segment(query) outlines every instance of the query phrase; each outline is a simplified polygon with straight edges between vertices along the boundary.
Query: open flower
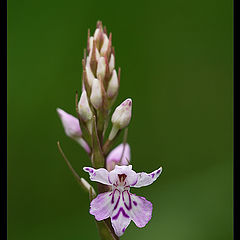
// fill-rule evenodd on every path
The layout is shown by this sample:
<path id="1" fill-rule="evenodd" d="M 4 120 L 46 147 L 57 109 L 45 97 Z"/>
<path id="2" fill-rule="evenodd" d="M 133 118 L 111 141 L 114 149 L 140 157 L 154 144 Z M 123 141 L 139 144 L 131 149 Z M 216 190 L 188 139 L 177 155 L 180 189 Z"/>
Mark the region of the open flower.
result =
<path id="1" fill-rule="evenodd" d="M 152 203 L 148 201 L 143 197 L 137 196 L 134 194 L 130 193 L 130 187 L 137 187 L 137 188 L 149 185 L 153 183 L 157 179 L 161 173 L 162 169 L 161 167 L 153 172 L 148 174 L 144 172 L 138 173 L 132 170 L 132 165 L 126 166 L 120 166 L 116 165 L 114 170 L 108 172 L 105 168 L 96 169 L 89 167 L 84 167 L 83 170 L 89 173 L 91 180 L 107 185 L 112 186 L 112 191 L 99 194 L 95 199 L 93 199 L 90 205 L 90 214 L 94 215 L 96 220 L 99 221 L 106 219 L 110 216 L 112 225 L 117 236 L 122 236 L 132 219 L 136 226 L 141 228 L 145 226 L 151 218 L 152 214 Z"/>

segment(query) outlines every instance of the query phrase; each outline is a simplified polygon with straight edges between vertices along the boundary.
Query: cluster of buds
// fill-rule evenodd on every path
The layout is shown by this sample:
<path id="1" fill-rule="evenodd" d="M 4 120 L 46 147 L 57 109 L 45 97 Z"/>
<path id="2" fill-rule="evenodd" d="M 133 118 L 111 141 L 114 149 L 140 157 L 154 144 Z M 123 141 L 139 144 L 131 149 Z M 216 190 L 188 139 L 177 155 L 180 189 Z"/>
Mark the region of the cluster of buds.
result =
<path id="1" fill-rule="evenodd" d="M 77 118 L 58 108 L 57 111 L 64 127 L 66 135 L 78 142 L 85 150 L 89 155 L 93 168 L 85 166 L 84 170 L 90 174 L 90 180 L 99 182 L 98 187 L 98 191 L 100 194 L 96 197 L 95 189 L 84 179 L 79 177 L 73 169 L 63 153 L 59 145 L 60 151 L 70 168 L 78 179 L 82 187 L 89 192 L 90 199 L 92 200 L 90 213 L 95 216 L 100 229 L 99 233 L 103 239 L 116 239 L 123 234 L 128 224 L 133 220 L 137 226 L 144 227 L 151 218 L 152 204 L 146 200 L 138 200 L 129 193 L 130 186 L 139 187 L 148 185 L 157 179 L 161 172 L 161 168 L 150 174 L 142 173 L 136 174 L 132 169 L 130 162 L 130 147 L 127 141 L 127 128 L 131 120 L 132 108 L 132 101 L 129 97 L 116 108 L 111 117 L 111 109 L 117 97 L 120 84 L 120 67 L 117 72 L 115 69 L 115 52 L 112 43 L 112 34 L 107 34 L 106 26 L 104 28 L 99 20 L 96 29 L 92 37 L 88 30 L 87 50 L 84 50 L 84 57 L 82 61 L 83 70 L 82 79 L 82 92 L 80 98 L 76 92 L 76 108 Z M 101 203 L 102 197 L 107 191 L 112 193 L 105 196 L 112 198 L 111 203 L 108 207 Z M 124 130 L 124 136 L 123 143 L 112 149 L 115 141 L 119 137 L 122 130 Z M 116 191 L 120 193 L 122 191 L 127 194 L 121 201 L 114 197 Z M 121 204 L 126 204 L 127 195 L 129 196 L 128 203 L 130 208 L 124 209 Z M 112 225 L 107 221 L 103 224 L 97 221 L 108 219 L 106 218 L 111 217 Z M 108 136 L 106 135 L 110 119 L 112 123 Z M 111 179 L 111 172 L 118 177 Z M 129 212 L 132 208 L 134 204 L 133 210 L 138 212 Z M 103 212 L 110 212 L 105 216 Z M 128 222 L 125 221 L 126 216 L 128 216 Z M 119 217 L 121 211 L 123 216 Z M 108 197 L 105 201 L 109 202 Z M 145 220 L 141 218 L 145 216 Z M 105 208 L 100 210 L 103 206 Z"/>

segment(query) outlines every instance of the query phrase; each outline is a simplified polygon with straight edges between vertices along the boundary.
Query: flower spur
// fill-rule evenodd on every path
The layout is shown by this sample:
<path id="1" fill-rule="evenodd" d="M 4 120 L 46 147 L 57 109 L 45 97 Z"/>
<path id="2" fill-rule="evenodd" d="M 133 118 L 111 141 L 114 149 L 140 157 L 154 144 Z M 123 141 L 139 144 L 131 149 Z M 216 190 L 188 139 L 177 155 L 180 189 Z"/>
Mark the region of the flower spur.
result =
<path id="1" fill-rule="evenodd" d="M 138 173 L 132 170 L 132 165 L 126 166 L 120 166 L 116 165 L 114 170 L 108 172 L 105 168 L 96 169 L 89 167 L 83 167 L 84 171 L 88 172 L 90 176 L 90 180 L 98 182 L 112 187 L 111 191 L 99 194 L 95 199 L 93 199 L 90 205 L 90 214 L 94 215 L 96 220 L 99 221 L 106 219 L 110 217 L 113 228 L 117 236 L 122 236 L 132 219 L 138 228 L 142 228 L 148 223 L 151 218 L 152 214 L 152 203 L 148 201 L 143 197 L 137 196 L 134 194 L 130 193 L 130 187 L 135 187 L 137 188 L 149 185 L 151 184 L 158 178 L 162 171 L 161 167 L 153 172 L 149 174 L 144 172 Z"/>

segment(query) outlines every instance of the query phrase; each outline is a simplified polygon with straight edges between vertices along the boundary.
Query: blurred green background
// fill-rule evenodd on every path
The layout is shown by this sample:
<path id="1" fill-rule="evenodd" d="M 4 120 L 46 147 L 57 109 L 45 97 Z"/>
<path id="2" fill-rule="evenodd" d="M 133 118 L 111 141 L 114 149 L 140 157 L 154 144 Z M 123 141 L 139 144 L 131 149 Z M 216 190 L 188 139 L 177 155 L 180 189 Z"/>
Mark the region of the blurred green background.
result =
<path id="1" fill-rule="evenodd" d="M 115 106 L 128 97 L 133 98 L 133 117 L 130 124 L 128 141 L 131 146 L 133 168 L 137 171 L 150 172 L 162 166 L 163 172 L 159 179 L 151 186 L 139 189 L 131 189 L 134 193 L 144 196 L 154 204 L 153 218 L 145 228 L 139 230 L 132 222 L 121 239 L 160 239 L 169 240 L 178 239 L 211 240 L 232 239 L 232 211 L 233 123 L 233 75 L 232 56 L 233 42 L 232 1 L 225 0 L 179 1 L 90 1 L 64 0 L 52 1 L 8 0 L 8 240 L 54 240 L 99 239 L 92 215 L 88 214 L 89 206 L 88 197 L 76 182 L 57 149 L 56 141 L 60 141 L 65 152 L 74 167 L 81 176 L 88 178 L 81 168 L 90 164 L 86 154 L 77 143 L 66 137 L 55 109 L 59 107 L 70 113 L 75 114 L 75 91 L 81 88 L 81 61 L 87 40 L 87 28 L 94 32 L 97 20 L 102 20 L 108 31 L 113 33 L 113 42 L 116 52 L 116 66 L 122 68 L 120 93 Z"/>

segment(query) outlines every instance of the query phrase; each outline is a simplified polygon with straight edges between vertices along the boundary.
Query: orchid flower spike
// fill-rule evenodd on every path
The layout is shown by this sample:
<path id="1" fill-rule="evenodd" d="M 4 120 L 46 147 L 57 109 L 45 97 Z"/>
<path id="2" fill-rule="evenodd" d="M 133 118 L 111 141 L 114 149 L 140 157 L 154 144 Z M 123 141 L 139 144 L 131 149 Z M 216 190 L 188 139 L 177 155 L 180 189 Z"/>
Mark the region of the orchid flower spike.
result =
<path id="1" fill-rule="evenodd" d="M 130 159 L 130 148 L 129 144 L 126 143 L 124 148 L 124 144 L 120 144 L 109 153 L 106 159 L 106 167 L 109 172 L 115 168 L 115 165 L 129 165 Z"/>
<path id="2" fill-rule="evenodd" d="M 71 138 L 78 142 L 85 150 L 88 154 L 91 151 L 87 143 L 83 140 L 82 136 L 82 132 L 79 124 L 79 120 L 73 116 L 69 114 L 63 110 L 59 108 L 57 108 L 57 112 L 60 118 L 64 128 L 66 135 Z"/>
<path id="3" fill-rule="evenodd" d="M 137 188 L 150 185 L 158 178 L 162 171 L 161 167 L 153 172 L 149 174 L 144 172 L 138 173 L 132 170 L 132 165 L 126 166 L 120 166 L 116 165 L 114 170 L 108 172 L 105 168 L 96 169 L 89 167 L 85 167 L 82 169 L 90 174 L 90 180 L 98 182 L 107 185 L 112 186 L 112 191 L 99 194 L 95 199 L 93 199 L 90 205 L 90 214 L 94 215 L 96 220 L 99 221 L 106 219 L 110 217 L 113 228 L 117 236 L 122 236 L 132 219 L 138 228 L 142 228 L 148 223 L 151 218 L 152 214 L 152 203 L 147 200 L 143 197 L 137 196 L 134 194 L 130 193 L 130 187 L 137 187 Z"/>

